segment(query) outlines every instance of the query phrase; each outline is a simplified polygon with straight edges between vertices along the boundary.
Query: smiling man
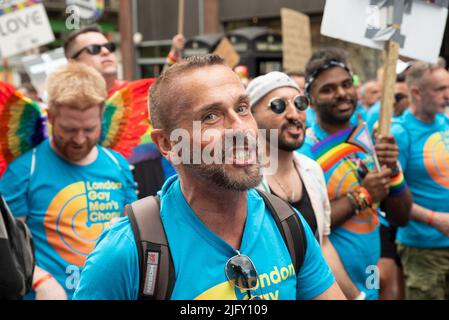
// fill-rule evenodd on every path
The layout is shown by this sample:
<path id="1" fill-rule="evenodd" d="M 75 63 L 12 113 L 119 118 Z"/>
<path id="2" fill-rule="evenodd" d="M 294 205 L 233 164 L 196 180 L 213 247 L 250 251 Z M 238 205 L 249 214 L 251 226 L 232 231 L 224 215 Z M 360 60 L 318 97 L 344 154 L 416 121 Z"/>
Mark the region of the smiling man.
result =
<path id="1" fill-rule="evenodd" d="M 332 48 L 316 51 L 306 65 L 306 84 L 305 89 L 317 114 L 317 122 L 308 130 L 306 140 L 300 151 L 316 160 L 323 167 L 331 206 L 331 220 L 332 232 L 329 238 L 337 251 L 345 269 L 360 292 L 370 299 L 376 299 L 378 295 L 378 275 L 376 267 L 380 254 L 379 216 L 383 214 L 379 207 L 386 212 L 388 220 L 395 225 L 405 225 L 408 221 L 411 204 L 411 197 L 402 177 L 401 171 L 397 166 L 398 148 L 392 137 L 378 137 L 375 148 L 379 162 L 382 167 L 377 170 L 374 165 L 375 160 L 369 147 L 362 147 L 368 145 L 369 134 L 362 126 L 352 127 L 350 121 L 357 104 L 357 96 L 351 73 L 347 65 L 346 56 L 341 50 Z"/>
<path id="2" fill-rule="evenodd" d="M 250 111 L 248 96 L 237 75 L 216 54 L 192 57 L 169 68 L 150 90 L 150 113 L 154 129 L 152 137 L 162 154 L 172 162 L 181 155 L 174 149 L 179 141 L 170 138 L 174 129 L 181 129 L 188 134 L 189 149 L 203 152 L 209 147 L 218 152 L 235 151 L 222 162 L 206 164 L 204 160 L 191 162 L 195 154 L 185 157 L 189 162 L 175 164 L 179 175 L 168 179 L 160 193 L 160 216 L 169 245 L 174 267 L 174 285 L 172 292 L 164 298 L 175 299 L 249 299 L 255 298 L 274 299 L 335 299 L 343 296 L 320 252 L 319 247 L 310 229 L 297 214 L 293 212 L 304 229 L 303 243 L 306 247 L 304 260 L 297 274 L 286 245 L 270 211 L 261 196 L 253 188 L 261 182 L 259 165 L 254 159 L 253 150 L 249 144 L 227 146 L 223 142 L 239 136 L 257 135 L 257 125 Z M 78 290 L 75 295 L 75 299 L 137 299 L 140 295 L 139 285 L 140 281 L 138 250 L 129 218 L 125 218 L 104 234 L 86 263 Z M 199 121 L 201 126 L 199 138 L 195 138 L 194 128 Z"/>
<path id="3" fill-rule="evenodd" d="M 48 80 L 48 117 L 51 128 L 51 138 L 12 162 L 0 181 L 0 193 L 3 194 L 13 214 L 18 217 L 25 217 L 35 242 L 36 266 L 33 282 L 33 288 L 37 299 L 56 299 L 71 298 L 78 281 L 81 269 L 96 240 L 104 229 L 110 225 L 112 220 L 122 215 L 124 205 L 135 200 L 136 196 L 133 179 L 127 161 L 116 152 L 100 147 L 97 143 L 100 137 L 102 115 L 106 96 L 106 85 L 100 74 L 94 69 L 80 63 L 71 63 L 51 74 Z"/>

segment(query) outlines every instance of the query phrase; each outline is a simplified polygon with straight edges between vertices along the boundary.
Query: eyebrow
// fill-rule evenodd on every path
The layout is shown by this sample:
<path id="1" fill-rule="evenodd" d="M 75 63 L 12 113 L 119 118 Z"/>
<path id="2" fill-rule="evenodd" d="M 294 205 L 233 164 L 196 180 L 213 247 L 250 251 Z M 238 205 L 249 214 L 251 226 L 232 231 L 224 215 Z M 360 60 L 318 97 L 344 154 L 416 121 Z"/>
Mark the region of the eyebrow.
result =
<path id="1" fill-rule="evenodd" d="M 194 113 L 194 117 L 195 117 L 199 114 L 203 114 L 212 111 L 217 110 L 223 107 L 223 104 L 220 102 L 214 102 L 214 103 L 203 105 L 199 110 Z M 236 99 L 237 103 L 236 104 L 244 103 L 248 103 L 249 105 L 249 95 L 247 94 L 242 94 Z"/>

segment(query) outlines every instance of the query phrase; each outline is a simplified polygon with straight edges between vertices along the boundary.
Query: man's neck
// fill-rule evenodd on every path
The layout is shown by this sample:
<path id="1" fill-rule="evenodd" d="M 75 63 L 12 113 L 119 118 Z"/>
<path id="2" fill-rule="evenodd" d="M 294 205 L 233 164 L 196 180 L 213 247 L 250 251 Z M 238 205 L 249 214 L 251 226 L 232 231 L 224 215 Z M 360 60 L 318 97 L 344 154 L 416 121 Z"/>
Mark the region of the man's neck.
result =
<path id="1" fill-rule="evenodd" d="M 343 123 L 327 123 L 323 121 L 318 117 L 317 116 L 317 121 L 319 126 L 325 131 L 330 134 L 333 134 L 339 131 L 349 128 L 351 125 L 349 119 L 347 122 Z"/>
<path id="2" fill-rule="evenodd" d="M 108 93 L 112 87 L 117 79 L 117 75 L 116 74 L 112 74 L 110 75 L 103 75 L 104 78 L 106 83 L 107 89 Z"/>
<path id="3" fill-rule="evenodd" d="M 278 168 L 276 172 L 277 177 L 278 176 L 284 176 L 292 173 L 292 170 L 296 170 L 294 164 L 294 151 L 286 151 L 279 149 L 278 150 Z M 277 159 L 272 159 L 269 161 L 273 161 Z"/>
<path id="4" fill-rule="evenodd" d="M 231 191 L 213 185 L 209 182 L 203 180 L 196 177 L 180 174 L 181 190 L 186 200 L 194 212 L 198 217 L 209 229 L 236 249 L 240 247 L 247 214 L 247 196 L 246 192 Z"/>
<path id="5" fill-rule="evenodd" d="M 412 102 L 409 107 L 410 113 L 418 119 L 424 122 L 429 123 L 433 123 L 435 120 L 435 114 L 430 114 L 419 111 L 423 109 L 424 108 L 419 108 L 417 105 Z"/>

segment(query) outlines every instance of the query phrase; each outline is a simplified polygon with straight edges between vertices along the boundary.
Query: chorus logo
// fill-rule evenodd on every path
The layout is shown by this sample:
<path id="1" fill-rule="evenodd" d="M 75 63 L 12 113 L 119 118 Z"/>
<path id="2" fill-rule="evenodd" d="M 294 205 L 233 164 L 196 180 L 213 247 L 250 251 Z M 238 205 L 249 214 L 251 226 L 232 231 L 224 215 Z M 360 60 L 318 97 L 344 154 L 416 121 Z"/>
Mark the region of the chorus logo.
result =
<path id="1" fill-rule="evenodd" d="M 432 179 L 437 183 L 445 188 L 449 188 L 449 131 L 444 132 L 438 132 L 430 136 L 426 142 L 424 146 L 423 155 L 424 164 L 427 171 Z"/>
<path id="2" fill-rule="evenodd" d="M 66 262 L 82 267 L 88 254 L 93 250 L 97 240 L 103 231 L 109 226 L 112 219 L 120 217 L 122 208 L 113 196 L 115 190 L 121 189 L 121 184 L 109 181 L 103 182 L 85 182 L 81 181 L 70 185 L 61 190 L 53 199 L 48 208 L 46 214 L 44 221 L 44 225 L 49 243 Z"/>
<path id="3" fill-rule="evenodd" d="M 349 161 L 341 161 L 332 173 L 328 181 L 328 191 L 330 200 L 337 199 L 342 197 L 355 188 L 360 185 L 356 173 L 356 169 L 351 165 Z M 372 209 L 368 209 L 354 216 L 342 225 L 343 228 L 354 233 L 365 234 L 370 233 L 375 230 L 379 223 L 379 221 L 376 212 Z"/>

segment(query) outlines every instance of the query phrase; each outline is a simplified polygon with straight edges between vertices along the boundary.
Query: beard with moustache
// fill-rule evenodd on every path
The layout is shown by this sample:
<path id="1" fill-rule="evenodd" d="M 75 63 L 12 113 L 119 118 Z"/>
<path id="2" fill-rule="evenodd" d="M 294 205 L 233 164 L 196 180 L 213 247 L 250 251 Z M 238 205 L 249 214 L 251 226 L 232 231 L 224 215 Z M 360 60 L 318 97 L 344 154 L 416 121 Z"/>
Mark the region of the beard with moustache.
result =
<path id="1" fill-rule="evenodd" d="M 285 123 L 281 126 L 278 141 L 278 149 L 289 152 L 294 151 L 301 147 L 303 145 L 305 137 L 305 123 L 304 123 L 300 121 L 290 119 Z M 283 134 L 281 134 L 291 126 L 295 126 L 302 130 L 302 133 L 303 131 L 302 137 L 298 138 L 296 141 L 290 142 L 283 138 Z"/>
<path id="2" fill-rule="evenodd" d="M 226 166 L 230 166 L 233 164 L 226 164 L 226 146 L 230 146 L 225 141 L 227 140 L 235 142 L 235 136 L 225 136 L 220 153 L 221 160 L 221 164 L 192 164 L 192 162 L 188 164 L 184 164 L 184 167 L 206 182 L 211 182 L 217 186 L 224 189 L 239 192 L 246 191 L 259 185 L 262 180 L 261 168 L 258 157 L 256 157 L 256 163 L 243 167 L 243 173 L 233 174 L 226 170 Z M 257 154 L 258 154 L 258 148 L 257 144 L 253 144 L 247 140 L 245 143 L 250 143 Z M 235 143 L 229 144 L 235 146 Z M 244 139 L 248 139 L 245 136 Z"/>
<path id="3" fill-rule="evenodd" d="M 357 104 L 357 97 L 353 96 L 351 96 L 344 98 L 337 98 L 330 101 L 323 102 L 313 98 L 312 99 L 317 114 L 324 123 L 333 124 L 344 124 L 348 122 L 352 116 L 355 111 Z M 351 104 L 353 108 L 352 112 L 348 115 L 342 115 L 340 116 L 333 111 L 335 107 L 342 103 L 346 103 Z"/>

